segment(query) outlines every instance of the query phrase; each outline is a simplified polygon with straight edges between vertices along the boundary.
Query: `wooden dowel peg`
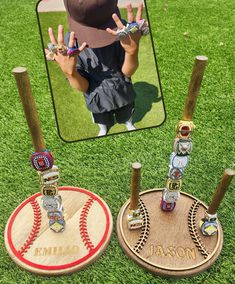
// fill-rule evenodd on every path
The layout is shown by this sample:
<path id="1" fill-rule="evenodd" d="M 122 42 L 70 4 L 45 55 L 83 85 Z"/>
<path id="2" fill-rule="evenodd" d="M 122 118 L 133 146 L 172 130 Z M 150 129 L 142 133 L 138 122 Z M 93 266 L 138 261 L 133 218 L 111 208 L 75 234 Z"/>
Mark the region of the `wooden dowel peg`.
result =
<path id="1" fill-rule="evenodd" d="M 141 186 L 141 164 L 137 162 L 133 163 L 132 164 L 132 170 L 131 185 L 131 189 L 130 206 L 129 210 L 136 210 L 138 209 L 139 195 L 140 190 Z"/>
<path id="2" fill-rule="evenodd" d="M 191 80 L 189 85 L 188 94 L 186 98 L 184 111 L 183 114 L 183 119 L 188 121 L 192 120 L 193 115 L 195 108 L 198 94 L 199 94 L 201 84 L 203 77 L 204 72 L 208 59 L 206 56 L 196 56 L 193 70 Z"/>
<path id="3" fill-rule="evenodd" d="M 16 81 L 18 90 L 24 110 L 25 115 L 27 122 L 31 135 L 32 140 L 35 151 L 36 152 L 44 151 L 46 147 L 45 148 L 45 143 L 42 132 L 40 127 L 40 123 L 36 109 L 36 107 L 34 99 L 32 93 L 30 82 L 27 70 L 25 67 L 17 67 L 12 70 L 12 72 Z"/>
<path id="4" fill-rule="evenodd" d="M 213 196 L 212 201 L 207 211 L 208 214 L 216 214 L 218 208 L 233 178 L 235 174 L 235 171 L 231 169 L 226 169 L 218 186 Z"/>

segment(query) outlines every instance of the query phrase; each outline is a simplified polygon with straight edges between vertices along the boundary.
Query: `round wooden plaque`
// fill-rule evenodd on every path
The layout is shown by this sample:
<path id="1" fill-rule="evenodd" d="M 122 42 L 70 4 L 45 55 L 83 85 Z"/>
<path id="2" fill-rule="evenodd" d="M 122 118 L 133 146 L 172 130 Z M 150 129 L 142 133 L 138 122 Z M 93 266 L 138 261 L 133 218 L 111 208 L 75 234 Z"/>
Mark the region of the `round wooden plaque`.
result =
<path id="1" fill-rule="evenodd" d="M 48 275 L 57 275 L 68 274 L 80 270 L 96 260 L 106 248 L 110 240 L 113 226 L 112 215 L 106 203 L 99 197 L 93 193 L 87 190 L 75 187 L 59 187 L 59 193 L 62 197 L 66 227 L 63 232 L 56 233 L 49 229 L 48 223 L 47 212 L 41 206 L 41 193 L 37 193 L 27 199 L 17 207 L 10 217 L 6 226 L 5 233 L 5 243 L 8 253 L 13 260 L 24 269 L 37 274 Z"/>
<path id="2" fill-rule="evenodd" d="M 223 243 L 223 232 L 220 224 L 216 235 L 209 237 L 203 236 L 199 227 L 199 222 L 204 216 L 207 206 L 199 200 L 188 194 L 181 192 L 180 198 L 177 202 L 175 209 L 171 212 L 165 212 L 160 209 L 160 201 L 162 194 L 162 189 L 153 189 L 140 193 L 140 199 L 139 206 L 144 217 L 144 224 L 142 228 L 134 230 L 129 230 L 127 224 L 127 215 L 130 203 L 130 199 L 124 204 L 119 213 L 117 223 L 117 232 L 119 241 L 125 253 L 143 267 L 159 275 L 170 277 L 181 277 L 192 276 L 201 272 L 209 268 L 218 257 L 221 251 Z"/>

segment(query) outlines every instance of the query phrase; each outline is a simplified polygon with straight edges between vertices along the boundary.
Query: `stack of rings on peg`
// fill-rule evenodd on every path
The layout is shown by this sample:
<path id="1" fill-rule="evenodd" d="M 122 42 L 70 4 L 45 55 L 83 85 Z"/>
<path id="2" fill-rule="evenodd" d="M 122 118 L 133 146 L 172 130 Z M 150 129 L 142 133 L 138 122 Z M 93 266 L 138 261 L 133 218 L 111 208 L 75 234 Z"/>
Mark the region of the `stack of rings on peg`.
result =
<path id="1" fill-rule="evenodd" d="M 40 184 L 41 192 L 43 196 L 41 200 L 43 208 L 47 211 L 47 215 L 49 220 L 49 226 L 51 230 L 58 233 L 65 229 L 65 223 L 61 196 L 58 193 L 59 169 L 54 163 L 54 159 L 50 151 L 46 150 L 42 151 L 37 151 L 32 153 L 31 158 L 31 162 L 33 167 L 37 172 L 39 176 L 40 180 Z"/>

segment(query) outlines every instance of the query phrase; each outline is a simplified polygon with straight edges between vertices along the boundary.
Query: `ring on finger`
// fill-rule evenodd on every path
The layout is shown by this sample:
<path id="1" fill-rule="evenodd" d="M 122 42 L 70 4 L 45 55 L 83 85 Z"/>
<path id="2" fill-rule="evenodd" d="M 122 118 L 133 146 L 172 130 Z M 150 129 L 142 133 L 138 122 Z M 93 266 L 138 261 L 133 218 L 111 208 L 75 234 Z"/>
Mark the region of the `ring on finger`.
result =
<path id="1" fill-rule="evenodd" d="M 146 35 L 149 33 L 149 27 L 148 22 L 144 19 L 141 20 L 137 22 L 139 26 L 139 30 L 141 31 L 141 34 L 145 36 Z"/>
<path id="2" fill-rule="evenodd" d="M 56 48 L 57 52 L 63 55 L 67 54 L 67 50 L 68 50 L 67 46 L 63 44 L 60 44 L 56 45 Z"/>
<path id="3" fill-rule="evenodd" d="M 128 33 L 134 34 L 135 33 L 139 30 L 139 26 L 137 22 L 130 22 L 132 23 L 128 23 L 126 26 L 126 29 Z"/>
<path id="4" fill-rule="evenodd" d="M 117 39 L 119 40 L 126 37 L 127 35 L 128 37 L 128 30 L 127 32 L 126 27 L 121 28 L 123 29 L 118 29 L 116 33 Z"/>
<path id="5" fill-rule="evenodd" d="M 54 61 L 55 59 L 55 53 L 50 51 L 50 52 L 46 54 L 46 57 L 47 61 Z"/>
<path id="6" fill-rule="evenodd" d="M 79 49 L 80 48 L 75 47 L 71 48 L 69 47 L 67 50 L 67 55 L 72 56 L 78 53 Z"/>
<path id="7" fill-rule="evenodd" d="M 56 45 L 51 43 L 49 43 L 48 46 L 48 50 L 53 53 L 56 53 L 57 49 Z"/>

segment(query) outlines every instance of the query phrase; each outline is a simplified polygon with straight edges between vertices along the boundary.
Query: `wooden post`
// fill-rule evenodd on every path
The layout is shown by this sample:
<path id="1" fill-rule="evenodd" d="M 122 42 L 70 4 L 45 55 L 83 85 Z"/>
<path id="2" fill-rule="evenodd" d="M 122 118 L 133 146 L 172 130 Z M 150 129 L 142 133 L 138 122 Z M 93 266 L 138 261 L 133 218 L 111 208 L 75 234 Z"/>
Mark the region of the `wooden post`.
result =
<path id="1" fill-rule="evenodd" d="M 207 211 L 207 213 L 212 215 L 215 214 L 216 214 L 218 208 L 232 180 L 235 174 L 235 171 L 231 169 L 226 169 L 222 177 L 221 181 L 218 186 L 213 196 L 212 202 L 211 203 Z"/>
<path id="2" fill-rule="evenodd" d="M 141 186 L 141 164 L 137 162 L 133 163 L 132 164 L 132 169 L 131 186 L 131 190 L 130 205 L 129 209 L 132 210 L 136 210 L 138 209 L 139 195 L 140 190 Z"/>
<path id="3" fill-rule="evenodd" d="M 41 129 L 39 119 L 37 114 L 35 102 L 32 94 L 30 82 L 29 77 L 27 71 L 27 69 L 23 67 L 17 67 L 12 70 L 12 72 L 15 78 L 17 85 L 19 94 L 23 105 L 24 111 L 28 126 L 30 131 L 33 144 L 36 153 L 37 152 L 43 151 L 46 149 L 45 144 L 45 143 Z"/>
<path id="4" fill-rule="evenodd" d="M 205 56 L 196 56 L 193 70 L 191 80 L 189 85 L 188 94 L 186 98 L 184 111 L 183 114 L 183 120 L 187 120 L 188 121 L 192 120 L 192 117 L 195 109 L 197 97 L 199 93 L 200 88 L 204 72 L 207 62 L 208 58 Z"/>

